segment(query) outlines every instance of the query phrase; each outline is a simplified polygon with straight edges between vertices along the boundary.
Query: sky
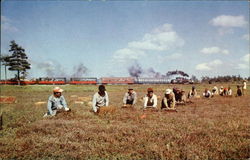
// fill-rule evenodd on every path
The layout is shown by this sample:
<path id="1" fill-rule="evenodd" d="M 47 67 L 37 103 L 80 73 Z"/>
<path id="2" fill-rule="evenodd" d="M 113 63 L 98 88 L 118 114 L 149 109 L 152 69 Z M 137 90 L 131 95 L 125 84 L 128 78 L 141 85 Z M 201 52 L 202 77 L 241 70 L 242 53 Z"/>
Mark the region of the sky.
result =
<path id="1" fill-rule="evenodd" d="M 105 77 L 109 76 L 124 77 L 130 76 L 128 69 L 132 66 L 138 66 L 143 70 L 142 77 L 152 77 L 157 72 L 163 75 L 170 71 L 177 70 L 181 70 L 190 75 L 194 75 L 199 78 L 203 76 L 234 75 L 240 75 L 243 77 L 250 77 L 249 30 L 249 2 L 245 1 L 151 1 L 90 1 L 48 0 L 40 1 L 30 0 L 26 1 L 10 0 L 1 1 L 1 54 L 9 54 L 9 45 L 11 40 L 15 40 L 15 42 L 24 48 L 31 64 L 31 70 L 29 70 L 29 78 L 43 77 L 48 76 L 65 76 L 70 77 L 74 75 L 90 77 Z M 1 78 L 4 77 L 3 66 L 1 66 Z M 16 72 L 8 72 L 9 77 L 13 76 Z"/>

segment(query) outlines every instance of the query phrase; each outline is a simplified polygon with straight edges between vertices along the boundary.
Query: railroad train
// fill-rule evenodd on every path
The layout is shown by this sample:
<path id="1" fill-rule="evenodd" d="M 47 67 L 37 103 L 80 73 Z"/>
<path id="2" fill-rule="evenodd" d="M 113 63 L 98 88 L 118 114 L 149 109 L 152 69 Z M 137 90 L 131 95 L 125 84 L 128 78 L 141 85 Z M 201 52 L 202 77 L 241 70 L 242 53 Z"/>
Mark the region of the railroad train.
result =
<path id="1" fill-rule="evenodd" d="M 178 84 L 182 84 L 191 83 L 193 82 L 189 79 L 178 77 L 175 79 L 171 80 L 167 78 L 152 78 L 132 77 L 102 77 L 98 79 L 99 78 L 92 77 L 70 78 L 68 81 L 66 77 L 59 77 L 53 78 L 43 77 L 35 80 L 23 80 L 19 81 L 15 80 L 0 81 L 0 84 L 15 85 L 19 84 L 24 85 L 63 85 L 68 84 L 75 85 L 90 84 L 88 85 L 105 84 L 171 84 L 169 83 Z"/>

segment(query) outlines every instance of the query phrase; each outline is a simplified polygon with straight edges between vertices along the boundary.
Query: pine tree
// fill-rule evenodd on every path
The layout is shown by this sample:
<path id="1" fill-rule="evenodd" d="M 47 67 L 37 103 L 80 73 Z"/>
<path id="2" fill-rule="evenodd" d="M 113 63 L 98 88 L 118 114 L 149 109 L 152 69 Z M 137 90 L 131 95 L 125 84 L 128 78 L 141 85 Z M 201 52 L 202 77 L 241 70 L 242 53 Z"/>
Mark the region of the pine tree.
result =
<path id="1" fill-rule="evenodd" d="M 10 48 L 9 52 L 13 53 L 11 54 L 13 55 L 9 56 L 9 70 L 13 71 L 17 71 L 17 80 L 20 81 L 20 72 L 24 78 L 27 73 L 26 70 L 31 69 L 29 61 L 28 63 L 28 58 L 25 52 L 25 48 L 24 50 L 21 46 L 19 46 L 14 40 L 10 42 Z"/>
<path id="2" fill-rule="evenodd" d="M 10 60 L 9 56 L 10 57 L 11 56 L 5 55 L 1 56 L 0 59 L 1 65 L 4 65 L 5 67 L 5 82 L 7 79 L 7 66 L 11 65 L 9 64 Z"/>

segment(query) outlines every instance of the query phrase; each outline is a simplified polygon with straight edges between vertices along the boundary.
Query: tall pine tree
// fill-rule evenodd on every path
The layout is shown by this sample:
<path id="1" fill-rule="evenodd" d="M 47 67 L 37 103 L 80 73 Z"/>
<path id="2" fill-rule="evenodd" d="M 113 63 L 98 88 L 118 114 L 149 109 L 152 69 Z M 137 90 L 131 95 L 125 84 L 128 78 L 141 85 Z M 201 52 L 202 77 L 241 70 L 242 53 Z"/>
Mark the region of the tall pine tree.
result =
<path id="1" fill-rule="evenodd" d="M 5 67 L 5 82 L 7 79 L 7 68 L 9 65 L 9 61 L 10 57 L 9 59 L 10 56 L 6 55 L 1 55 L 0 59 L 1 65 L 4 65 Z"/>
<path id="2" fill-rule="evenodd" d="M 7 68 L 12 71 L 17 71 L 17 79 L 20 80 L 20 74 L 22 74 L 24 78 L 27 74 L 27 72 L 26 71 L 31 68 L 30 65 L 29 61 L 28 63 L 28 58 L 25 52 L 25 48 L 24 50 L 21 46 L 19 46 L 14 40 L 10 42 L 10 48 L 9 52 L 13 53 L 11 54 L 13 55 L 9 56 L 9 66 L 11 67 Z"/>

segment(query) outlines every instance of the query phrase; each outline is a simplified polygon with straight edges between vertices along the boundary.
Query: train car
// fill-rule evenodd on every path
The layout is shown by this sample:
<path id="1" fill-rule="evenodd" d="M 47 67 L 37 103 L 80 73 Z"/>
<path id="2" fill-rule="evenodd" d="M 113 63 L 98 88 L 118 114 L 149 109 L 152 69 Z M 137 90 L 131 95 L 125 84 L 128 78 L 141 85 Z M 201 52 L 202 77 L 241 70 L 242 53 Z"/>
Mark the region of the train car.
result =
<path id="1" fill-rule="evenodd" d="M 171 82 L 173 84 L 190 84 L 188 83 L 192 84 L 192 81 L 189 79 L 182 77 L 176 77 L 176 79 L 172 79 Z"/>
<path id="2" fill-rule="evenodd" d="M 134 84 L 134 78 L 132 77 L 103 77 L 101 78 L 100 79 L 100 83 L 105 84 Z"/>
<path id="3" fill-rule="evenodd" d="M 33 85 L 37 84 L 37 81 L 31 80 L 24 80 L 19 82 L 21 83 L 19 84 L 24 85 Z"/>
<path id="4" fill-rule="evenodd" d="M 97 78 L 89 77 L 84 77 L 82 78 L 70 78 L 70 80 L 69 84 L 77 85 L 84 84 L 97 84 Z"/>
<path id="5" fill-rule="evenodd" d="M 8 80 L 4 81 L 6 80 L 1 80 L 0 83 L 2 85 L 17 85 L 18 83 L 18 81 L 14 80 Z"/>
<path id="6" fill-rule="evenodd" d="M 140 84 L 166 84 L 170 83 L 170 80 L 167 78 L 144 78 L 138 77 L 135 79 L 135 83 Z"/>
<path id="7" fill-rule="evenodd" d="M 66 79 L 67 78 L 63 77 L 50 78 L 46 77 L 44 78 L 43 76 L 41 79 L 40 77 L 37 81 L 37 84 L 44 85 L 62 85 L 66 84 Z"/>
<path id="8" fill-rule="evenodd" d="M 19 84 L 17 80 L 5 80 L 7 81 L 2 80 L 1 79 L 0 84 L 5 85 L 19 85 L 17 84 L 24 85 L 32 85 L 36 84 L 36 81 L 25 80 L 21 80 L 20 79 Z"/>

